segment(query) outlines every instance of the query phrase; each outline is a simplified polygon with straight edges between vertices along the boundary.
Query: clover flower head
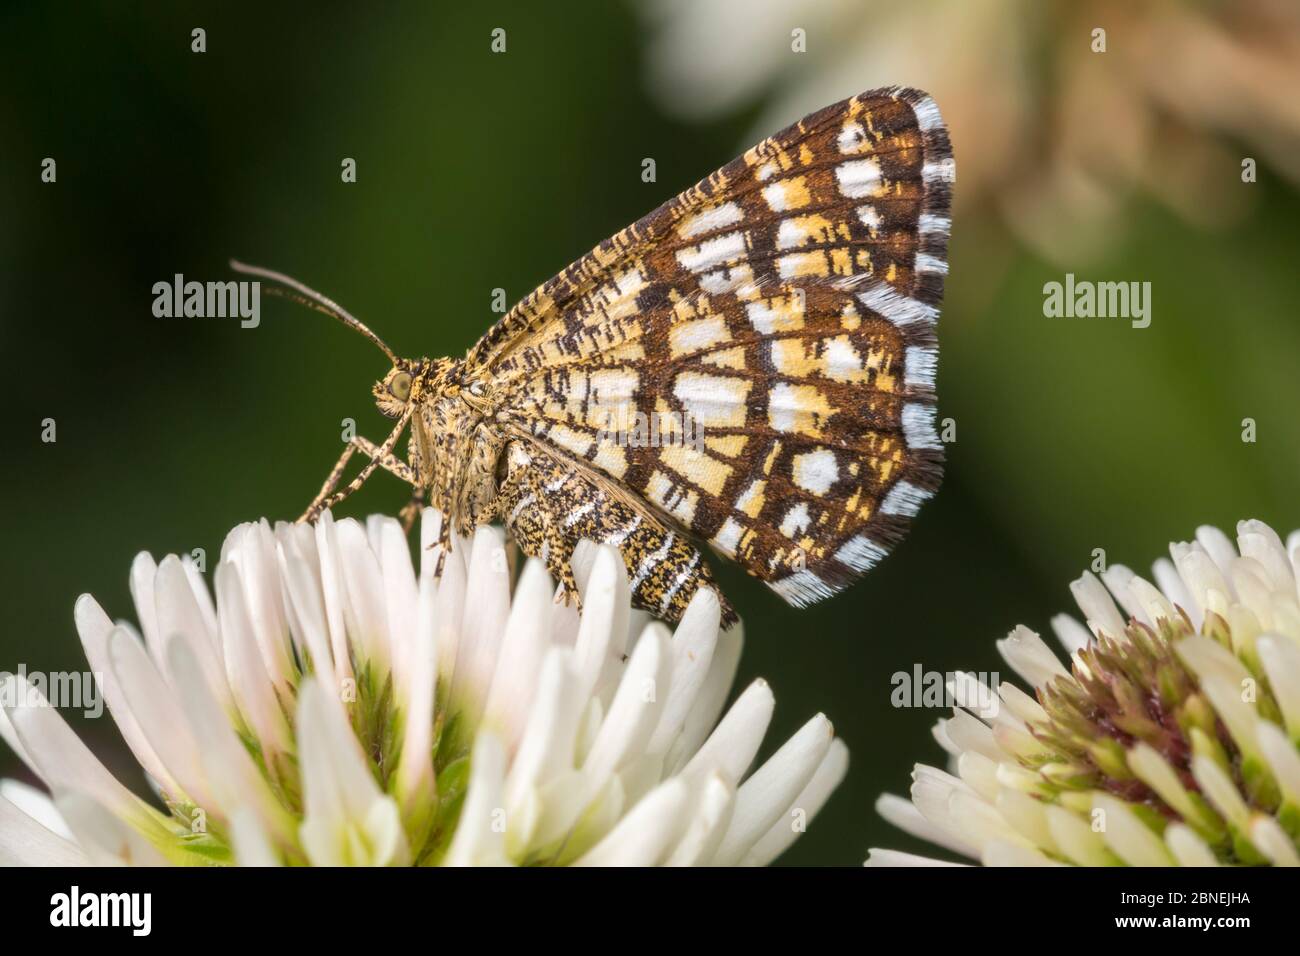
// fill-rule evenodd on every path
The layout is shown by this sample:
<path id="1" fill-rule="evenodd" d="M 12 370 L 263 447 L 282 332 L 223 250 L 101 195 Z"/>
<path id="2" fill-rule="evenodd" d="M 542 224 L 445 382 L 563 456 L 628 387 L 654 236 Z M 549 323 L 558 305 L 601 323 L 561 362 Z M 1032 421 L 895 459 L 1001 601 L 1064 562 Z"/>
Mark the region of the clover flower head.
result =
<path id="1" fill-rule="evenodd" d="M 936 726 L 935 737 L 951 757 L 948 770 L 918 764 L 909 801 L 886 794 L 876 805 L 886 819 L 916 836 L 986 864 L 1165 865 L 1300 864 L 1300 532 L 1285 544 L 1270 526 L 1258 521 L 1242 521 L 1235 543 L 1217 528 L 1201 527 L 1194 542 L 1171 544 L 1171 558 L 1155 562 L 1153 583 L 1116 564 L 1098 576 L 1088 572 L 1070 586 L 1085 622 L 1063 614 L 1052 622 L 1057 638 L 1071 656 L 1068 670 L 1036 633 L 1019 626 L 998 645 L 1004 659 L 1035 690 L 1032 695 L 1015 686 L 951 688 L 958 701 L 996 692 L 1002 707 L 987 721 L 962 708 Z M 869 865 L 912 865 L 939 862 L 889 850 L 872 850 Z M 954 685 L 978 680 L 966 673 Z"/>
<path id="2" fill-rule="evenodd" d="M 50 793 L 8 780 L 0 794 L 0 862 L 260 865 L 767 864 L 792 843 L 846 772 L 847 752 L 824 716 L 813 717 L 765 762 L 751 771 L 775 704 L 770 686 L 757 679 L 723 713 L 743 643 L 740 629 L 720 630 L 719 598 L 710 590 L 698 593 L 674 632 L 631 607 L 627 575 L 617 551 L 585 544 L 574 558 L 582 608 L 556 602 L 556 588 L 540 561 L 526 561 L 515 583 L 502 531 L 485 525 L 444 554 L 436 545 L 442 516 L 426 509 L 417 566 L 399 523 L 385 517 L 335 521 L 327 512 L 315 525 L 252 523 L 236 527 L 225 540 L 210 591 L 190 558 L 137 556 L 129 576 L 140 628 L 112 621 L 89 595 L 76 602 L 75 623 L 110 712 L 157 798 L 146 800 L 115 778 L 21 673 L 0 677 L 1 733 Z"/>

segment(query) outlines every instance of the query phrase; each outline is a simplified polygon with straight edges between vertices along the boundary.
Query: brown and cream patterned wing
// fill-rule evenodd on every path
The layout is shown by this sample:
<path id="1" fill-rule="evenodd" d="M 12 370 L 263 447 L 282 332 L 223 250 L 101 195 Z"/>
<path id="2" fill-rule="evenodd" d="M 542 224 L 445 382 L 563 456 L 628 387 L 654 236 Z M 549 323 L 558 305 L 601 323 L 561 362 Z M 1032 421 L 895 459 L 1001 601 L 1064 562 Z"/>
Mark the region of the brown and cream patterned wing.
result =
<path id="1" fill-rule="evenodd" d="M 943 290 L 954 166 L 947 133 L 933 102 L 917 90 L 871 91 L 815 113 L 763 143 L 605 242 L 521 302 L 469 352 L 470 367 L 489 371 L 498 403 L 517 428 L 564 452 L 767 582 L 788 601 L 800 606 L 828 596 L 871 567 L 902 537 L 921 502 L 935 492 L 941 476 L 942 448 L 935 432 L 936 321 Z"/>

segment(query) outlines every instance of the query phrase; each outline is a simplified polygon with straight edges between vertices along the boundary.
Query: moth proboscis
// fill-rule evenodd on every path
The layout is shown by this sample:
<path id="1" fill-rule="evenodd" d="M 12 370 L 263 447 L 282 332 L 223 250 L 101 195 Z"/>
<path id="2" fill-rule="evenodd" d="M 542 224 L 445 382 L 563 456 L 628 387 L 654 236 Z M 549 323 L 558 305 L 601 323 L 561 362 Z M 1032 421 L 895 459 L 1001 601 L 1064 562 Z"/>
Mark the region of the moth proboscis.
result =
<path id="1" fill-rule="evenodd" d="M 381 443 L 353 437 L 300 520 L 310 520 L 350 495 L 379 467 L 410 484 L 414 494 L 401 514 L 408 527 L 425 503 L 443 512 L 442 545 L 486 522 L 501 521 L 526 555 L 543 558 L 568 599 L 578 597 L 570 558 L 581 538 L 614 545 L 624 557 L 634 604 L 675 622 L 700 587 L 715 587 L 696 540 L 740 564 L 796 607 L 828 597 L 871 568 L 902 538 L 922 502 L 938 489 L 943 455 L 935 427 L 936 328 L 945 280 L 954 166 L 948 134 L 933 100 L 918 90 L 891 88 L 867 92 L 813 114 L 760 144 L 600 245 L 520 301 L 461 358 L 400 359 L 377 335 L 331 300 L 278 273 L 232 262 L 234 269 L 279 283 L 288 295 L 357 329 L 383 351 L 392 367 L 372 388 L 376 404 L 396 424 Z M 339 488 L 346 465 L 357 451 L 369 459 L 356 477 Z M 724 621 L 735 613 L 719 593 Z M 409 427 L 405 459 L 396 449 Z"/>

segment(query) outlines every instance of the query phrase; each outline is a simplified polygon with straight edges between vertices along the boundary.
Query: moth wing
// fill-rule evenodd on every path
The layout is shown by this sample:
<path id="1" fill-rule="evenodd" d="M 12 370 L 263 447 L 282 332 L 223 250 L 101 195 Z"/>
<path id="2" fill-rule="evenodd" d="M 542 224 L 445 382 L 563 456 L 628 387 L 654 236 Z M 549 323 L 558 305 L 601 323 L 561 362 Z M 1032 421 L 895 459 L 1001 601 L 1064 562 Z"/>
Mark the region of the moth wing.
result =
<path id="1" fill-rule="evenodd" d="M 933 101 L 920 91 L 896 88 L 869 92 L 817 112 L 768 139 L 591 251 L 516 305 L 469 353 L 469 364 L 489 370 L 499 401 L 515 428 L 566 452 L 763 579 L 791 604 L 802 605 L 827 597 L 870 568 L 905 534 L 911 517 L 939 485 L 943 451 L 935 431 L 936 326 L 946 273 L 953 163 L 947 132 Z"/>

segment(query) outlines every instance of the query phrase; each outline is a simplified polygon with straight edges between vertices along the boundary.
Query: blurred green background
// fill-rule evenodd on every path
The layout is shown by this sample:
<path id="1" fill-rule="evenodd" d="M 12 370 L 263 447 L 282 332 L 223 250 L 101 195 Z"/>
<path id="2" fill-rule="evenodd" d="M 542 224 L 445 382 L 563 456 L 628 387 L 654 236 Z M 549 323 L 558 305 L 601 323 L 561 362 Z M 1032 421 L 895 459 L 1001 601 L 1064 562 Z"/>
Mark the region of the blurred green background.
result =
<path id="1" fill-rule="evenodd" d="M 283 270 L 342 302 L 405 355 L 461 353 L 491 324 L 490 290 L 503 286 L 513 302 L 599 241 L 740 153 L 782 89 L 781 77 L 703 122 L 674 118 L 646 82 L 647 21 L 635 7 L 611 4 L 454 5 L 318 3 L 297 12 L 256 4 L 81 4 L 76 8 L 10 3 L 0 13 L 0 405 L 5 421 L 0 579 L 8 621 L 0 635 L 0 668 L 82 669 L 71 609 L 78 593 L 92 591 L 112 616 L 134 617 L 125 580 L 138 550 L 217 553 L 226 530 L 245 519 L 296 517 L 334 460 L 342 417 L 373 438 L 386 431 L 367 390 L 385 366 L 373 348 L 323 316 L 265 298 L 261 327 L 243 331 L 237 321 L 154 319 L 151 285 L 171 277 L 224 279 L 229 256 Z M 763 674 L 778 696 L 769 750 L 817 711 L 827 712 L 852 752 L 848 779 L 783 863 L 857 865 L 871 846 L 923 849 L 882 822 L 871 807 L 880 791 L 906 792 L 912 763 L 943 761 L 929 728 L 940 712 L 890 708 L 890 674 L 903 669 L 1003 671 L 992 642 L 1020 621 L 1043 632 L 1095 547 L 1139 570 L 1199 525 L 1257 517 L 1291 530 L 1300 444 L 1296 262 L 1300 259 L 1300 200 L 1262 158 L 1258 184 L 1241 184 L 1239 157 L 1252 154 L 1226 133 L 1192 203 L 1247 189 L 1252 201 L 1226 222 L 1192 225 L 1141 189 L 1122 190 L 1122 209 L 1087 260 L 1054 259 L 1002 223 L 996 186 L 962 200 L 964 157 L 988 146 L 954 106 L 958 204 L 941 338 L 940 415 L 958 423 L 944 486 L 896 554 L 845 595 L 799 613 L 730 567 L 719 574 L 748 625 L 738 689 Z M 1064 275 L 1153 283 L 1153 324 L 1140 331 L 1121 321 L 1044 319 L 1041 285 Z M 814 32 L 798 71 L 816 71 L 824 51 L 836 52 L 837 99 L 877 84 L 865 68 L 857 83 L 843 45 Z M 381 473 L 342 511 L 397 511 L 407 493 Z M 109 720 L 73 723 L 126 779 L 134 773 Z M 1035 98 L 1053 96 L 1056 46 L 1045 45 L 1028 82 Z M 962 40 L 930 27 L 912 36 L 917 61 Z M 788 55 L 789 23 L 775 24 L 770 55 Z M 1099 143 L 1125 134 L 1091 113 Z M 505 27 L 509 52 L 491 55 L 489 32 Z M 41 159 L 57 159 L 57 184 L 39 182 Z M 342 158 L 357 159 L 358 183 L 340 183 Z M 207 53 L 190 53 L 192 27 L 207 29 Z M 641 159 L 655 157 L 659 182 L 641 182 Z M 1242 418 L 1257 420 L 1258 442 L 1241 442 Z M 57 443 L 40 442 L 44 418 L 57 420 Z M 24 773 L 6 749 L 0 774 Z M 1037 130 L 1045 156 L 1056 130 Z"/>

